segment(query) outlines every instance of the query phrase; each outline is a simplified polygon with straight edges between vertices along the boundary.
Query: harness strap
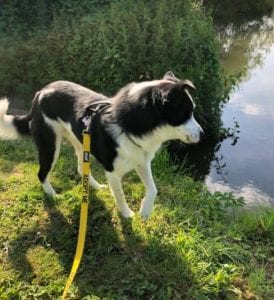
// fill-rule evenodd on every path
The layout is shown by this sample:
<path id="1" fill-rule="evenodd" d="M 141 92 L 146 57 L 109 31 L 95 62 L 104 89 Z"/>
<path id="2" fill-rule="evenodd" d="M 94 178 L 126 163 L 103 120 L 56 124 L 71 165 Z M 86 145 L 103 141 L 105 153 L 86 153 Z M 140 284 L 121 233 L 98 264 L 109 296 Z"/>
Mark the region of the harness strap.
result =
<path id="1" fill-rule="evenodd" d="M 92 103 L 87 107 L 87 111 L 91 114 L 96 113 L 100 111 L 100 112 L 104 112 L 106 109 L 111 107 L 112 105 L 112 101 L 105 99 L 106 100 L 102 100 L 96 101 Z"/>
<path id="2" fill-rule="evenodd" d="M 96 101 L 90 104 L 86 109 L 84 115 L 81 119 L 81 121 L 83 124 L 86 131 L 89 131 L 90 127 L 90 123 L 91 124 L 93 119 L 98 113 L 103 114 L 101 113 L 108 114 L 109 114 L 111 110 L 112 102 L 109 100 L 106 99 L 102 100 Z"/>

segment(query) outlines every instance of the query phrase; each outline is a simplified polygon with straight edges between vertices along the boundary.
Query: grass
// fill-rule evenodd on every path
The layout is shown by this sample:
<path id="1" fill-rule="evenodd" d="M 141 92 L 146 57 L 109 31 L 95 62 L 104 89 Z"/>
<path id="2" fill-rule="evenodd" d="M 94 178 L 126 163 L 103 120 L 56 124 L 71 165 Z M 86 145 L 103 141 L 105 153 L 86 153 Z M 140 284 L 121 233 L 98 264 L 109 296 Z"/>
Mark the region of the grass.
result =
<path id="1" fill-rule="evenodd" d="M 118 214 L 111 196 L 108 190 L 91 192 L 88 230 L 85 250 L 81 265 L 69 294 L 70 299 L 262 299 L 273 299 L 274 295 L 273 255 L 274 251 L 274 210 L 270 208 L 256 211 L 245 211 L 241 209 L 243 199 L 235 199 L 231 194 L 209 193 L 203 184 L 177 172 L 170 164 L 164 150 L 156 158 L 153 164 L 154 176 L 159 192 L 154 212 L 149 220 L 145 222 L 137 215 L 131 220 L 124 219 Z M 80 179 L 76 172 L 76 160 L 70 147 L 63 145 L 62 154 L 52 175 L 53 185 L 60 194 L 54 199 L 47 198 L 42 191 L 36 175 L 38 169 L 36 149 L 28 139 L 15 142 L 0 142 L 0 299 L 58 299 L 61 295 L 72 264 L 78 232 L 80 193 Z M 130 206 L 137 212 L 144 189 L 135 173 L 130 173 L 125 179 L 124 186 Z M 93 161 L 92 169 L 96 178 L 105 181 L 101 167 Z"/>

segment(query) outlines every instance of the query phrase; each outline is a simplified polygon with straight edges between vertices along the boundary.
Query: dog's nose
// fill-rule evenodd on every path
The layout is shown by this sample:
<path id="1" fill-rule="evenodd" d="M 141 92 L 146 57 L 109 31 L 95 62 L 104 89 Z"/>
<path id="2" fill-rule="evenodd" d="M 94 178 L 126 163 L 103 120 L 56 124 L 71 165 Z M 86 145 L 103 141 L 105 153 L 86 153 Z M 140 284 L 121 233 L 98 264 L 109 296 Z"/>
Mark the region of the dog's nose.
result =
<path id="1" fill-rule="evenodd" d="M 206 139 L 206 135 L 202 128 L 201 127 L 200 134 L 200 141 L 204 141 Z"/>

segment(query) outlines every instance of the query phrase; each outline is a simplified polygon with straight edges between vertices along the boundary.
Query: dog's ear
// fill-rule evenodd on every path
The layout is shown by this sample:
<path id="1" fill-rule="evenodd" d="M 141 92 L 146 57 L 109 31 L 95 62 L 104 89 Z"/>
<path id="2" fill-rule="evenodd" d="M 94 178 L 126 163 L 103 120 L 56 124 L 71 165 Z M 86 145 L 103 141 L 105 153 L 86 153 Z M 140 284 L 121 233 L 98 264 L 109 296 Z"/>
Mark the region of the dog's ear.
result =
<path id="1" fill-rule="evenodd" d="M 179 82 L 180 80 L 176 77 L 172 71 L 167 71 L 169 72 L 166 72 L 163 78 L 163 80 L 167 80 L 175 82 Z"/>
<path id="2" fill-rule="evenodd" d="M 182 82 L 184 86 L 184 87 L 189 88 L 192 90 L 196 90 L 196 88 L 193 83 L 193 82 L 187 79 L 185 80 L 182 81 Z"/>

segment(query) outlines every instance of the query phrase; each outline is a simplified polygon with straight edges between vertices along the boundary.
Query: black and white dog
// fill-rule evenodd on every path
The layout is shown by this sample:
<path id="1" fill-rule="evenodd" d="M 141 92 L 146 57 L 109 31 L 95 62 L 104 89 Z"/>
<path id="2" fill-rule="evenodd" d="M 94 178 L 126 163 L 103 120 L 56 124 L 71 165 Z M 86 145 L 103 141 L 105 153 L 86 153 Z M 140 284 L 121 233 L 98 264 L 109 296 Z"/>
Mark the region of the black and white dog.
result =
<path id="1" fill-rule="evenodd" d="M 147 191 L 140 207 L 140 213 L 143 218 L 149 218 L 157 192 L 151 170 L 151 163 L 156 152 L 166 140 L 178 139 L 186 143 L 197 143 L 203 131 L 194 118 L 193 113 L 195 106 L 189 91 L 195 87 L 190 80 L 178 80 L 172 72 L 167 72 L 163 79 L 129 84 L 121 89 L 114 97 L 109 98 L 74 83 L 65 81 L 59 81 L 51 83 L 36 93 L 29 114 L 22 116 L 6 115 L 9 103 L 6 98 L 0 100 L 0 137 L 6 139 L 13 139 L 25 135 L 32 135 L 38 148 L 40 168 L 38 176 L 45 192 L 52 196 L 56 194 L 49 181 L 49 173 L 53 168 L 58 157 L 63 137 L 74 147 L 78 160 L 78 171 L 81 175 L 82 165 L 82 133 L 86 126 L 91 134 L 91 148 L 92 154 L 104 167 L 107 179 L 119 210 L 124 217 L 132 217 L 134 214 L 126 202 L 121 182 L 123 175 L 135 168 Z M 89 181 L 93 188 L 98 189 L 102 187 L 90 174 Z M 89 119 L 89 114 L 92 114 L 91 123 Z"/>

